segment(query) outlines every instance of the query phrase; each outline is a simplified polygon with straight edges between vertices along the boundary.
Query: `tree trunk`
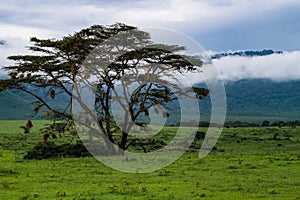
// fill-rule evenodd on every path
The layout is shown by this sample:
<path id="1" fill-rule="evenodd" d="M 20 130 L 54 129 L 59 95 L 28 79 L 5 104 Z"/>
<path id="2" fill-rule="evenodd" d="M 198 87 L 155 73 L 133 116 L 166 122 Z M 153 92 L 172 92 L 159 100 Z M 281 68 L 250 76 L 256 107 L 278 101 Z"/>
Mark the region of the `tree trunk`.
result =
<path id="1" fill-rule="evenodd" d="M 107 147 L 107 150 L 106 155 L 110 156 L 118 154 L 117 153 L 117 152 L 113 142 L 108 139 L 109 138 L 104 137 L 105 142 Z"/>
<path id="2" fill-rule="evenodd" d="M 120 155 L 124 155 L 127 141 L 128 134 L 124 131 L 122 131 L 122 136 L 121 143 L 119 145 L 119 153 Z"/>

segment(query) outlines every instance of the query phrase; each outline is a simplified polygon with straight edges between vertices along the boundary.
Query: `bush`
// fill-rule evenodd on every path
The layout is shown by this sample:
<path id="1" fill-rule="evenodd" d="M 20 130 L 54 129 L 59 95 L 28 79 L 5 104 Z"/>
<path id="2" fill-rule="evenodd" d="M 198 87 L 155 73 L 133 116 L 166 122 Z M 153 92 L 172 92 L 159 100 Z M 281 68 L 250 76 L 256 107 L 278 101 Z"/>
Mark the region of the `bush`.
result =
<path id="1" fill-rule="evenodd" d="M 55 145 L 54 143 L 50 143 L 46 148 L 42 143 L 38 144 L 24 156 L 24 159 L 36 159 L 40 160 L 41 159 L 55 158 L 70 157 L 82 157 L 91 156 L 91 155 L 82 143 L 83 142 L 78 142 L 75 144 L 69 144 Z"/>

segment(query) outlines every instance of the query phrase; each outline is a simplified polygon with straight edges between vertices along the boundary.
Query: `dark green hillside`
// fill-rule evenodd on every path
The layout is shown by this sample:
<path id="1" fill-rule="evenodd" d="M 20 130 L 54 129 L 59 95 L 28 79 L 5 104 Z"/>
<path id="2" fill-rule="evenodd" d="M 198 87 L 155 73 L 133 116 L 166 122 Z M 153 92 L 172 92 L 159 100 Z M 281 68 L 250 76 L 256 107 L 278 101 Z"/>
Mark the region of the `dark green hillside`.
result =
<path id="1" fill-rule="evenodd" d="M 282 120 L 285 121 L 300 119 L 300 81 L 275 82 L 270 80 L 262 79 L 253 79 L 251 80 L 243 80 L 226 82 L 225 85 L 227 101 L 227 114 L 226 121 L 234 121 L 255 122 L 260 124 L 263 120 L 278 121 Z M 200 102 L 201 112 L 204 119 L 210 114 L 210 99 L 206 99 Z"/>
<path id="2" fill-rule="evenodd" d="M 40 119 L 46 116 L 43 113 L 47 111 L 43 108 L 41 108 L 38 115 L 34 117 L 33 116 L 33 111 L 36 105 L 35 106 L 32 102 L 36 101 L 36 99 L 29 95 L 25 93 L 15 90 L 6 90 L 0 93 L 0 120 L 11 119 L 11 120 L 28 119 Z M 61 108 L 65 107 L 69 100 L 67 96 L 68 95 L 61 94 L 56 96 L 58 97 L 57 98 L 51 102 L 48 103 L 50 104 L 54 104 L 56 107 Z M 46 97 L 49 95 L 47 89 L 43 90 L 38 90 L 34 92 L 40 96 Z"/>
<path id="3" fill-rule="evenodd" d="M 227 109 L 228 119 L 253 121 L 261 121 L 261 119 L 274 120 L 287 120 L 300 119 L 300 81 L 278 82 L 274 82 L 269 80 L 259 79 L 254 80 L 244 80 L 233 82 L 229 82 L 226 84 L 227 102 L 228 106 Z"/>
<path id="4" fill-rule="evenodd" d="M 0 94 L 0 120 L 9 119 L 16 119 L 14 120 L 21 119 L 25 119 L 27 115 L 31 113 L 33 109 L 33 107 L 31 104 L 31 98 L 25 95 L 21 95 L 20 93 L 9 91 L 6 90 L 1 93 Z"/>
<path id="5" fill-rule="evenodd" d="M 260 123 L 265 120 L 276 121 L 282 120 L 285 121 L 300 119 L 300 81 L 278 82 L 262 79 L 258 79 L 254 80 L 244 80 L 228 82 L 225 85 L 227 97 L 227 121 L 243 121 Z M 25 116 L 31 113 L 34 106 L 29 103 L 34 99 L 19 92 L 13 91 L 10 92 L 6 91 L 1 93 L 0 94 L 0 119 L 27 119 Z M 201 117 L 201 121 L 206 121 L 209 119 L 210 107 L 210 98 L 206 98 L 200 101 Z M 61 97 L 56 99 L 55 103 L 59 106 L 69 101 L 65 95 Z M 170 125 L 174 121 L 175 122 L 176 115 L 180 114 L 180 110 L 173 110 L 171 112 Z M 40 95 L 47 95 L 47 93 L 40 91 Z M 174 107 L 178 108 L 179 107 L 174 104 Z"/>

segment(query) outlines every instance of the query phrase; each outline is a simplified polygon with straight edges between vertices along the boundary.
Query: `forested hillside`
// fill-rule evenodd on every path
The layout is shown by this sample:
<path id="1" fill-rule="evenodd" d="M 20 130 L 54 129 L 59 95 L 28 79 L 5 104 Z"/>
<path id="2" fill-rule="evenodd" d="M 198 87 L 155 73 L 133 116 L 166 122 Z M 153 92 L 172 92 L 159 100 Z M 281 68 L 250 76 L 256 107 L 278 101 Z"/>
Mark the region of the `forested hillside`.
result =
<path id="1" fill-rule="evenodd" d="M 227 99 L 227 121 L 240 120 L 238 121 L 261 122 L 264 120 L 282 120 L 286 121 L 291 120 L 300 119 L 300 105 L 299 101 L 300 97 L 300 81 L 278 82 L 262 79 L 257 79 L 253 80 L 244 80 L 228 82 L 225 84 Z M 29 114 L 33 112 L 34 106 L 30 103 L 34 100 L 30 96 L 14 91 L 6 91 L 1 93 L 0 94 L 0 119 L 27 119 Z M 206 98 L 200 102 L 201 114 L 201 119 L 205 120 L 209 119 L 210 99 Z M 67 99 L 62 97 L 54 102 L 58 104 L 66 103 Z M 175 110 L 171 113 L 181 113 Z M 45 95 L 43 91 L 40 95 Z"/>

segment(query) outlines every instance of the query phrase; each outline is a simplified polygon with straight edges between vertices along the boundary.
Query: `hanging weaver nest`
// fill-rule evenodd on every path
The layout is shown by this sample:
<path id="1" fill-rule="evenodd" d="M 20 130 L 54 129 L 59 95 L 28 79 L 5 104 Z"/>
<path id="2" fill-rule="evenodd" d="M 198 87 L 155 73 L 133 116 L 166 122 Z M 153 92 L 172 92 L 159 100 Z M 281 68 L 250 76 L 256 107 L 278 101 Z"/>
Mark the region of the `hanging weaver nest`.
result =
<path id="1" fill-rule="evenodd" d="M 170 114 L 169 113 L 164 111 L 163 113 L 163 117 L 166 118 L 170 116 Z"/>
<path id="2" fill-rule="evenodd" d="M 28 120 L 26 124 L 26 128 L 30 128 L 29 129 L 33 127 L 33 125 L 31 121 L 32 120 Z"/>
<path id="3" fill-rule="evenodd" d="M 71 72 L 73 76 L 76 76 L 78 72 L 78 68 L 77 68 L 76 64 L 72 64 L 71 67 Z"/>
<path id="4" fill-rule="evenodd" d="M 204 99 L 204 97 L 206 96 L 202 95 L 197 96 L 200 98 L 198 99 Z"/>
<path id="5" fill-rule="evenodd" d="M 12 72 L 8 75 L 10 75 L 11 79 L 14 79 L 12 80 L 16 79 L 16 78 L 18 74 L 17 72 Z"/>
<path id="6" fill-rule="evenodd" d="M 45 114 L 47 118 L 48 117 L 50 116 L 50 112 L 47 111 Z"/>
<path id="7" fill-rule="evenodd" d="M 24 78 L 24 74 L 22 72 L 19 76 L 20 79 L 23 79 Z"/>
<path id="8" fill-rule="evenodd" d="M 50 91 L 50 98 L 53 99 L 55 98 L 55 91 L 56 90 L 52 89 Z"/>
<path id="9" fill-rule="evenodd" d="M 33 111 L 36 113 L 38 112 L 40 107 L 38 106 L 36 106 Z"/>

